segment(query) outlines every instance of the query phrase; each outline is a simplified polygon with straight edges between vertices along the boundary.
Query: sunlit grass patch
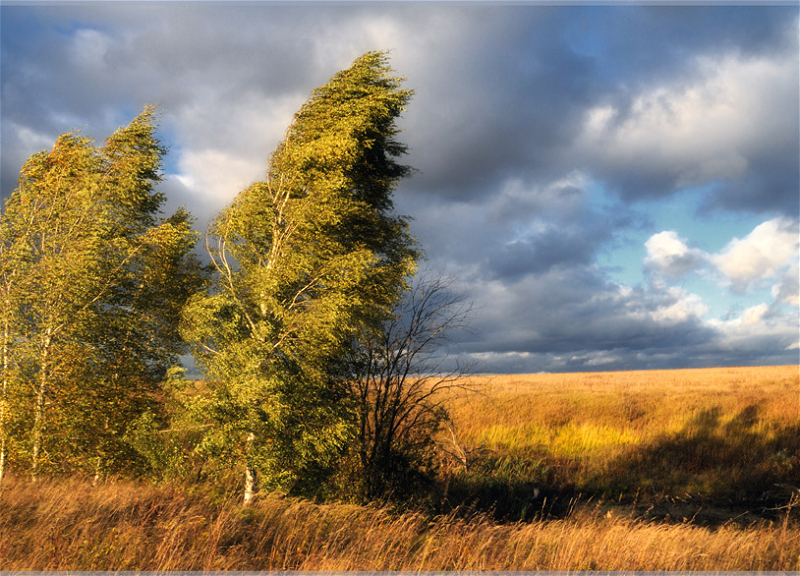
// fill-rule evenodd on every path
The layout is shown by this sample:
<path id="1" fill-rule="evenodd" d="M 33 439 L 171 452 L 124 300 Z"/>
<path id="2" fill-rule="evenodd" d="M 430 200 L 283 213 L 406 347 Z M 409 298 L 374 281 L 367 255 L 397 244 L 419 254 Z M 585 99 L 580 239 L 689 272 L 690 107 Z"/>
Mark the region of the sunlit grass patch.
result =
<path id="1" fill-rule="evenodd" d="M 478 443 L 494 450 L 536 449 L 542 450 L 549 446 L 553 438 L 554 430 L 542 424 L 534 423 L 528 423 L 515 426 L 504 424 L 491 424 L 476 437 Z"/>
<path id="2" fill-rule="evenodd" d="M 581 423 L 577 424 L 571 423 L 558 429 L 557 433 L 550 446 L 551 453 L 558 457 L 590 459 L 603 456 L 608 457 L 615 456 L 621 453 L 624 447 L 638 444 L 642 438 L 635 431 L 604 424 Z"/>
<path id="3" fill-rule="evenodd" d="M 761 496 L 756 493 L 760 484 L 800 484 L 797 474 L 800 469 L 800 374 L 796 366 L 785 367 L 716 369 L 582 374 L 522 375 L 485 377 L 478 395 L 453 399 L 454 419 L 463 444 L 473 449 L 488 448 L 496 459 L 506 453 L 528 452 L 552 469 L 549 478 L 559 485 L 571 485 L 577 490 L 603 494 L 644 493 L 701 497 L 714 499 L 744 501 L 760 496 L 779 501 L 790 496 L 763 488 Z"/>

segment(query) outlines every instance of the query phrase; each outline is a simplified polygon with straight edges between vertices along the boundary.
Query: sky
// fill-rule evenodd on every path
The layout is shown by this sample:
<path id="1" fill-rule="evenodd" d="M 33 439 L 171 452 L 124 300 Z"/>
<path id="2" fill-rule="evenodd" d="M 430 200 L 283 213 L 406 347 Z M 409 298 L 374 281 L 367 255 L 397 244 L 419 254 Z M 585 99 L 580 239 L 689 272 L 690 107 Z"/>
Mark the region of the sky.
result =
<path id="1" fill-rule="evenodd" d="M 391 65 L 415 94 L 400 122 L 400 139 L 410 147 L 404 162 L 417 169 L 395 192 L 396 212 L 407 215 L 426 255 L 425 274 L 444 273 L 472 305 L 468 330 L 452 334 L 453 346 L 481 372 L 528 373 L 793 364 L 800 362 L 799 276 L 800 160 L 799 8 L 797 4 L 696 3 L 378 2 L 6 2 L 0 3 L 0 191 L 5 200 L 15 189 L 20 167 L 29 155 L 52 146 L 59 133 L 77 129 L 100 142 L 151 103 L 160 106 L 159 136 L 169 148 L 161 190 L 168 195 L 167 211 L 184 204 L 196 217 L 198 231 L 244 187 L 265 177 L 267 159 L 310 92 L 367 50 L 389 50 Z"/>

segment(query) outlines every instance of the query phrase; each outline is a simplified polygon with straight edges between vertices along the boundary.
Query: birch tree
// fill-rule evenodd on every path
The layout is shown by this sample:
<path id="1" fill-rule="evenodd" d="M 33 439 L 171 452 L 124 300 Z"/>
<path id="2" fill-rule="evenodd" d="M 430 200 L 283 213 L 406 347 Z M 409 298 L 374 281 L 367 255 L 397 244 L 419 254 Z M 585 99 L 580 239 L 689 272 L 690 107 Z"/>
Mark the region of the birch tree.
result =
<path id="1" fill-rule="evenodd" d="M 0 226 L 0 368 L 2 372 L 0 378 L 0 482 L 2 480 L 6 470 L 11 438 L 10 430 L 13 416 L 19 404 L 19 362 L 13 353 L 19 337 L 18 332 L 20 326 L 18 300 L 19 294 L 17 280 L 21 272 L 22 260 L 18 249 L 7 235 L 9 231 L 7 226 Z"/>
<path id="2" fill-rule="evenodd" d="M 370 51 L 311 94 L 269 160 L 266 179 L 247 188 L 211 223 L 206 246 L 217 273 L 214 287 L 192 300 L 185 316 L 185 334 L 196 342 L 199 362 L 214 387 L 202 409 L 213 424 L 201 448 L 244 470 L 246 502 L 251 500 L 260 482 L 273 489 L 311 491 L 323 472 L 332 468 L 353 434 L 353 403 L 344 379 L 335 372 L 356 331 L 365 326 L 378 325 L 389 314 L 414 269 L 417 253 L 405 219 L 393 213 L 392 190 L 411 170 L 395 160 L 407 150 L 397 139 L 396 121 L 411 95 L 392 74 L 385 54 Z"/>
<path id="3" fill-rule="evenodd" d="M 165 151 L 155 137 L 155 110 L 149 107 L 127 127 L 119 129 L 100 147 L 75 131 L 60 136 L 51 150 L 34 154 L 22 168 L 18 187 L 7 202 L 0 223 L 0 237 L 3 241 L 0 290 L 10 303 L 4 316 L 4 390 L 9 392 L 12 374 L 20 379 L 19 402 L 28 408 L 21 417 L 29 432 L 16 443 L 28 461 L 31 477 L 36 478 L 46 462 L 65 464 L 65 457 L 74 456 L 82 467 L 91 457 L 85 452 L 119 415 L 131 415 L 120 408 L 132 408 L 132 399 L 153 391 L 154 371 L 144 378 L 141 370 L 115 389 L 112 404 L 97 401 L 122 366 L 165 364 L 174 360 L 178 338 L 173 328 L 170 343 L 143 340 L 132 336 L 145 328 L 136 326 L 153 306 L 143 294 L 157 291 L 175 298 L 178 307 L 187 294 L 172 283 L 150 283 L 156 264 L 187 272 L 195 267 L 189 254 L 194 241 L 185 211 L 163 221 L 157 216 L 164 197 L 153 188 L 160 179 L 161 159 Z M 74 436 L 80 429 L 91 438 Z M 14 367 L 5 363 L 13 357 Z"/>

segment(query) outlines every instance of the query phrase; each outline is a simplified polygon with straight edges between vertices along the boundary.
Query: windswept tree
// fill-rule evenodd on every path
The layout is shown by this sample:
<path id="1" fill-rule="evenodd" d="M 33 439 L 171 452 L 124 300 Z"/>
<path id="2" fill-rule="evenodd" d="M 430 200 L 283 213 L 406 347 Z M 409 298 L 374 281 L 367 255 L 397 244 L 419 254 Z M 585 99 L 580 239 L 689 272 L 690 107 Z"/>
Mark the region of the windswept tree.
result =
<path id="1" fill-rule="evenodd" d="M 336 373 L 355 335 L 367 326 L 377 327 L 386 319 L 407 286 L 406 278 L 414 271 L 417 252 L 405 219 L 393 213 L 392 193 L 399 180 L 411 170 L 396 161 L 407 150 L 397 139 L 396 121 L 412 94 L 390 70 L 385 53 L 369 52 L 312 93 L 269 160 L 266 179 L 247 188 L 212 222 L 207 237 L 208 250 L 216 272 L 216 282 L 206 293 L 193 298 L 185 313 L 185 335 L 197 343 L 197 358 L 212 386 L 209 397 L 197 400 L 211 424 L 201 448 L 242 468 L 245 474 L 245 502 L 257 491 L 257 474 L 270 488 L 308 490 L 331 468 L 352 437 L 354 406 L 344 375 Z"/>
<path id="2" fill-rule="evenodd" d="M 163 221 L 158 214 L 165 197 L 153 189 L 160 178 L 161 160 L 165 151 L 155 136 L 155 111 L 150 106 L 127 127 L 119 129 L 98 148 L 89 139 L 73 132 L 60 136 L 51 150 L 34 154 L 22 168 L 18 187 L 7 202 L 0 223 L 0 291 L 6 305 L 3 315 L 3 395 L 0 407 L 0 443 L 5 449 L 13 439 L 18 462 L 26 461 L 34 479 L 46 464 L 90 468 L 99 474 L 122 444 L 126 423 L 143 409 L 168 366 L 175 362 L 181 347 L 177 326 L 181 304 L 200 283 L 197 264 L 189 254 L 196 240 L 187 213 L 182 210 Z M 15 436 L 8 437 L 13 424 Z"/>

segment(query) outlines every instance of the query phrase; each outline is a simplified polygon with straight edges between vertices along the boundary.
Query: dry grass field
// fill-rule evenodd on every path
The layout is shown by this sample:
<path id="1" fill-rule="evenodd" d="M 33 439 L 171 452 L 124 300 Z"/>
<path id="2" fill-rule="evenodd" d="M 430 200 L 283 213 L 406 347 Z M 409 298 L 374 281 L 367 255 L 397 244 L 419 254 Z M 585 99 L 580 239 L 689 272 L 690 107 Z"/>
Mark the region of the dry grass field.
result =
<path id="1" fill-rule="evenodd" d="M 318 504 L 265 494 L 247 509 L 239 504 L 240 494 L 214 492 L 197 485 L 152 485 L 119 480 L 94 487 L 82 479 L 53 479 L 35 483 L 9 476 L 0 487 L 0 570 L 761 570 L 800 571 L 800 499 L 795 492 L 800 482 L 800 376 L 794 367 L 520 376 L 487 376 L 474 379 L 475 392 L 452 397 L 455 427 L 441 439 L 467 456 L 467 468 L 450 458 L 443 467 L 439 496 L 454 508 L 439 513 L 404 511 L 340 504 Z"/>
<path id="2" fill-rule="evenodd" d="M 639 501 L 646 506 L 684 503 L 684 510 L 723 505 L 761 511 L 786 503 L 800 484 L 800 371 L 797 366 L 539 375 L 488 376 L 475 378 L 472 393 L 459 393 L 452 399 L 455 440 L 462 450 L 473 458 L 469 470 L 455 473 L 454 480 L 462 481 L 493 476 L 511 491 L 505 503 L 514 498 L 514 485 L 525 491 L 535 487 L 554 496 L 581 494 L 629 504 Z"/>
<path id="3" fill-rule="evenodd" d="M 395 514 L 382 509 L 349 505 L 323 505 L 268 496 L 243 509 L 238 498 L 220 501 L 172 488 L 120 483 L 93 488 L 85 481 L 44 482 L 36 486 L 16 480 L 3 487 L 0 520 L 0 570 L 520 570 L 800 570 L 800 527 L 786 515 L 780 520 L 747 526 L 725 525 L 713 528 L 690 524 L 645 521 L 584 509 L 562 518 L 521 523 L 499 523 L 480 515 L 468 518 L 445 515 L 432 518 L 418 513 Z"/>

